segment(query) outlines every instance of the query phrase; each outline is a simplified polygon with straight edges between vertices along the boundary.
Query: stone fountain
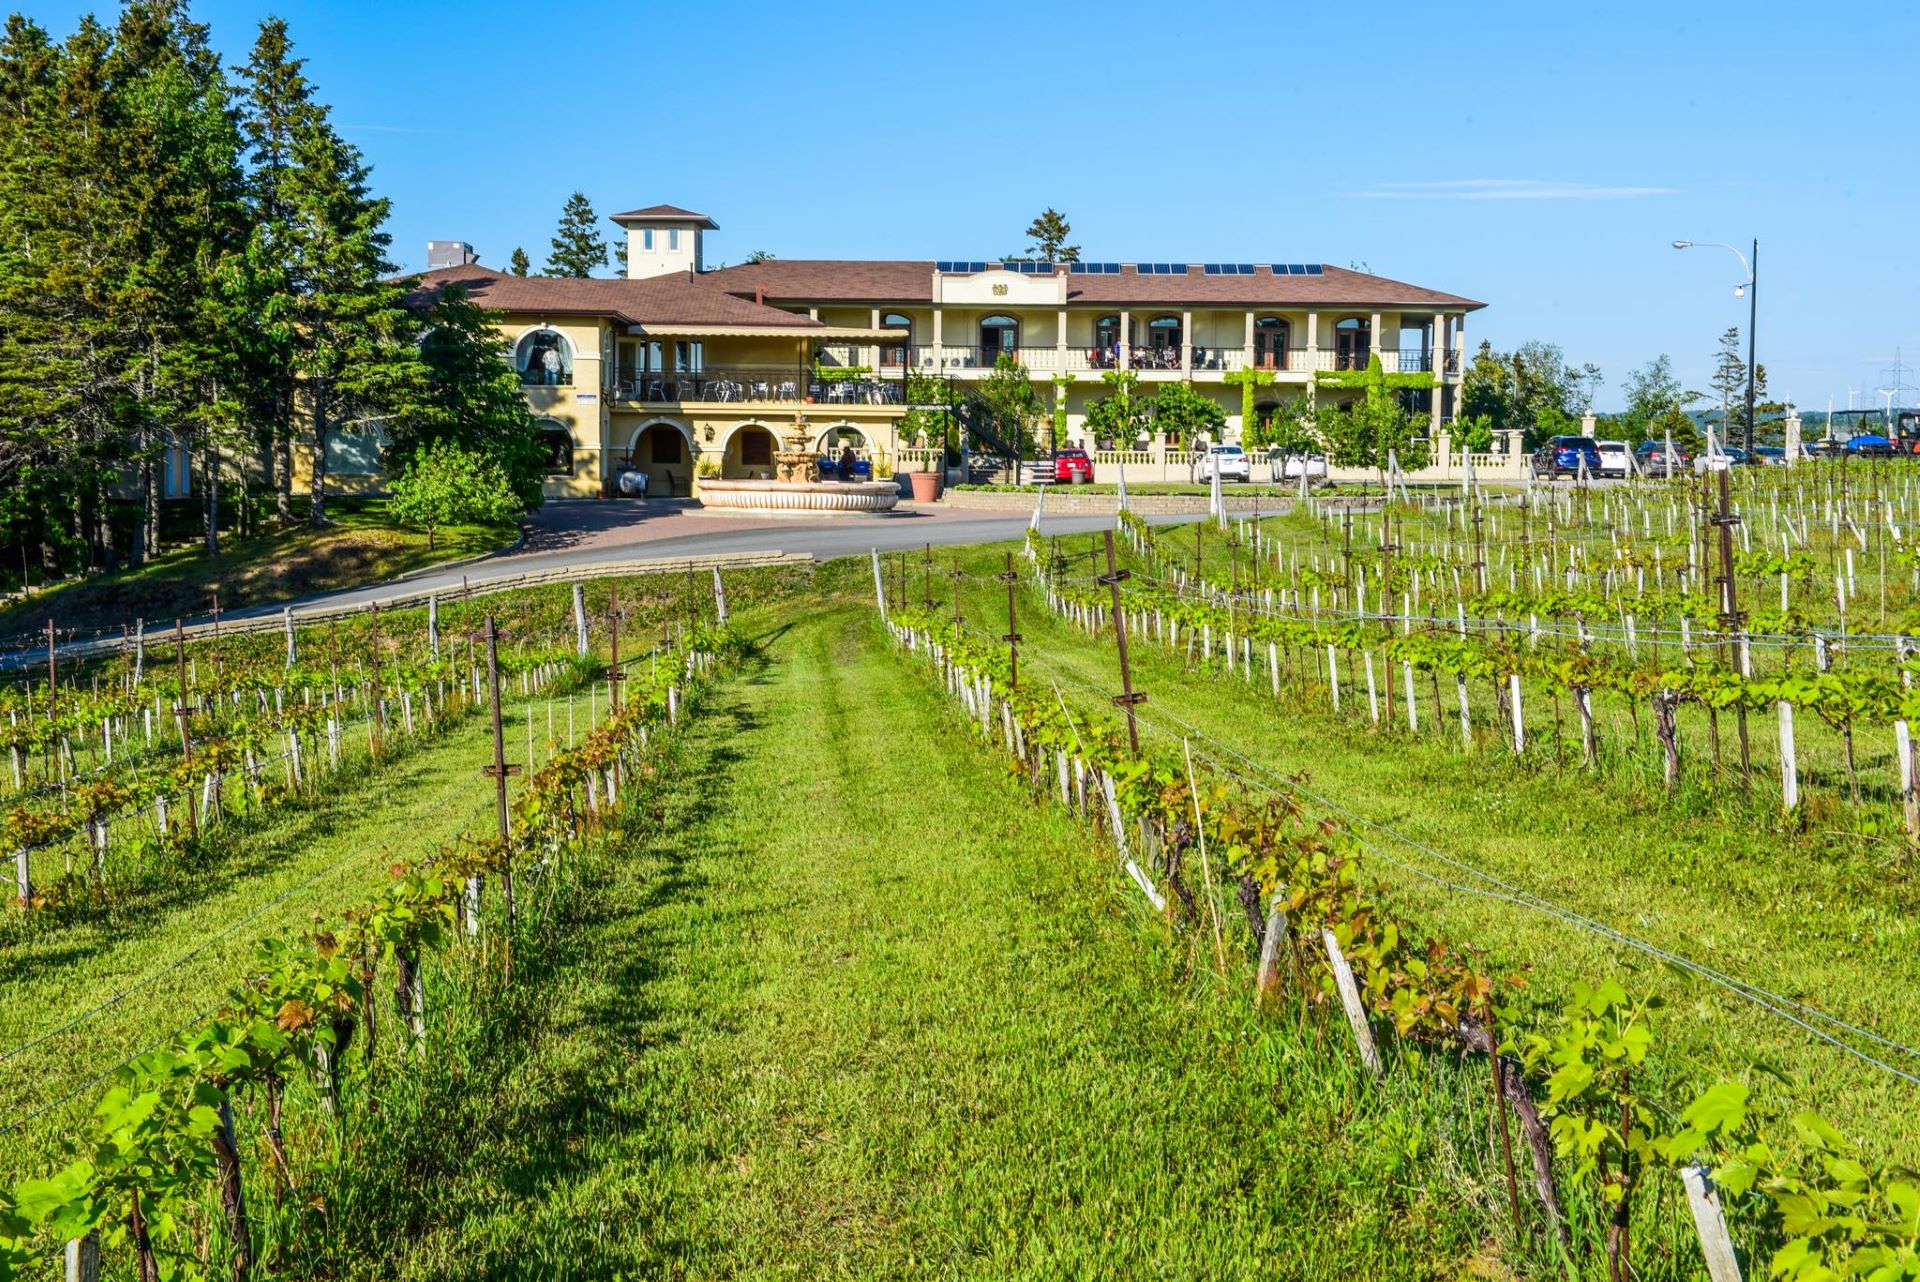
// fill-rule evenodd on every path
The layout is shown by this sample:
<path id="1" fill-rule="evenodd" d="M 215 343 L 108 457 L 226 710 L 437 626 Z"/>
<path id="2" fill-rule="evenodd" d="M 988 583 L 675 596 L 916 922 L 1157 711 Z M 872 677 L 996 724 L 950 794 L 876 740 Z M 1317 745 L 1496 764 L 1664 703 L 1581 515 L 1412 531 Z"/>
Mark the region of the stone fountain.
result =
<path id="1" fill-rule="evenodd" d="M 894 481 L 850 482 L 821 481 L 817 475 L 813 438 L 804 413 L 796 413 L 792 426 L 781 438 L 785 448 L 775 452 L 775 480 L 711 479 L 700 481 L 697 496 L 703 510 L 759 516 L 793 517 L 891 513 L 899 501 L 899 489 Z"/>

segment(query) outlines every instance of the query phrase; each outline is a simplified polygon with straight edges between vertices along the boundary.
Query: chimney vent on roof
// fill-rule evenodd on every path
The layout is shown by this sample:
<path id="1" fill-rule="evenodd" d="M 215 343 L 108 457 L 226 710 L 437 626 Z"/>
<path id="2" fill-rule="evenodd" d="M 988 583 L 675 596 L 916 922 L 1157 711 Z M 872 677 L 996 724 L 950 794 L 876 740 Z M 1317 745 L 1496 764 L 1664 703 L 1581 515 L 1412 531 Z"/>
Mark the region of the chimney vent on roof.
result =
<path id="1" fill-rule="evenodd" d="M 454 240 L 429 240 L 428 245 L 428 270 L 477 264 L 479 257 L 470 243 Z"/>

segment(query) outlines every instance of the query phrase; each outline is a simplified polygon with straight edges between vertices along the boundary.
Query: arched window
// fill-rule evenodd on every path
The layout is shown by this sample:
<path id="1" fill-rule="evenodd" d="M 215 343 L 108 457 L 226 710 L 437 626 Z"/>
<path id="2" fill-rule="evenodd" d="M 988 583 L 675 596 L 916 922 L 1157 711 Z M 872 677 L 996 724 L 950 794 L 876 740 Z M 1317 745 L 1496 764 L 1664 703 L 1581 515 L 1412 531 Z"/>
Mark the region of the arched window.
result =
<path id="1" fill-rule="evenodd" d="M 538 438 L 545 453 L 545 474 L 557 476 L 571 476 L 574 471 L 573 455 L 574 445 L 571 433 L 562 425 L 552 420 L 541 420 L 538 424 Z"/>
<path id="2" fill-rule="evenodd" d="M 1335 324 L 1336 370 L 1360 370 L 1367 368 L 1371 346 L 1371 321 L 1365 317 L 1346 317 Z"/>
<path id="3" fill-rule="evenodd" d="M 1267 316 L 1256 319 L 1254 330 L 1254 363 L 1256 368 L 1270 370 L 1287 370 L 1287 356 L 1290 345 L 1290 324 L 1282 318 Z"/>
<path id="4" fill-rule="evenodd" d="M 572 344 L 558 331 L 543 328 L 532 331 L 520 339 L 516 346 L 514 364 L 524 385 L 567 386 L 572 385 L 574 356 Z"/>
<path id="5" fill-rule="evenodd" d="M 880 320 L 881 328 L 898 329 L 908 331 L 904 344 L 884 346 L 880 349 L 879 358 L 881 366 L 897 368 L 907 363 L 908 351 L 912 343 L 912 322 L 908 316 L 898 313 L 885 313 Z"/>
<path id="6" fill-rule="evenodd" d="M 983 319 L 979 326 L 980 361 L 983 366 L 993 366 L 1002 352 L 1017 356 L 1019 344 L 1019 322 L 1007 315 L 993 315 Z"/>

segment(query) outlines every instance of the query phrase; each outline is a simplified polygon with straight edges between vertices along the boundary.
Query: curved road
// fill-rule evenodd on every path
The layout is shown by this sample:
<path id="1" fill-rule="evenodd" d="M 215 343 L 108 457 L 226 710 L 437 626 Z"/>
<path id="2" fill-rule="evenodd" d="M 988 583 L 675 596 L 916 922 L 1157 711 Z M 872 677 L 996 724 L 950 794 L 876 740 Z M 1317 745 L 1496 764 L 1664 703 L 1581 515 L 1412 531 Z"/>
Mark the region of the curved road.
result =
<path id="1" fill-rule="evenodd" d="M 516 547 L 478 559 L 347 589 L 221 612 L 224 622 L 278 615 L 284 610 L 323 605 L 352 608 L 390 597 L 397 587 L 419 592 L 457 592 L 465 582 L 480 584 L 492 579 L 608 562 L 740 553 L 798 552 L 822 560 L 866 553 L 1018 540 L 1029 524 L 1032 513 L 916 507 L 907 502 L 892 516 L 765 519 L 715 515 L 688 501 L 562 500 L 549 502 L 528 521 L 524 539 Z M 1041 530 L 1048 535 L 1086 534 L 1112 527 L 1112 515 L 1042 516 Z M 30 647 L 0 656 L 0 670 L 39 661 Z M 103 641 L 81 640 L 62 643 L 61 651 L 83 654 L 100 645 L 118 644 L 118 636 Z M 1154 524 L 1181 524 L 1205 519 L 1200 514 L 1148 517 Z M 185 620 L 190 627 L 209 623 L 208 615 Z"/>

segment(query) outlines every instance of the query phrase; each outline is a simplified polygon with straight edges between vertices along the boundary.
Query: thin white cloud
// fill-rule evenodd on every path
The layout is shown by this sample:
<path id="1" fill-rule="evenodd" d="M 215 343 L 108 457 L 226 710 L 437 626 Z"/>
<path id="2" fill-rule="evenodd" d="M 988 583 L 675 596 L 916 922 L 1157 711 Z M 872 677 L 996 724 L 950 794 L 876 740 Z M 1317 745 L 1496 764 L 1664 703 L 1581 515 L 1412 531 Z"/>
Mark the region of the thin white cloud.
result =
<path id="1" fill-rule="evenodd" d="M 1481 178 L 1432 181 L 1382 183 L 1371 189 L 1347 194 L 1364 199 L 1493 200 L 1602 200 L 1635 198 L 1671 194 L 1672 189 L 1654 186 L 1631 186 L 1530 179 Z"/>

